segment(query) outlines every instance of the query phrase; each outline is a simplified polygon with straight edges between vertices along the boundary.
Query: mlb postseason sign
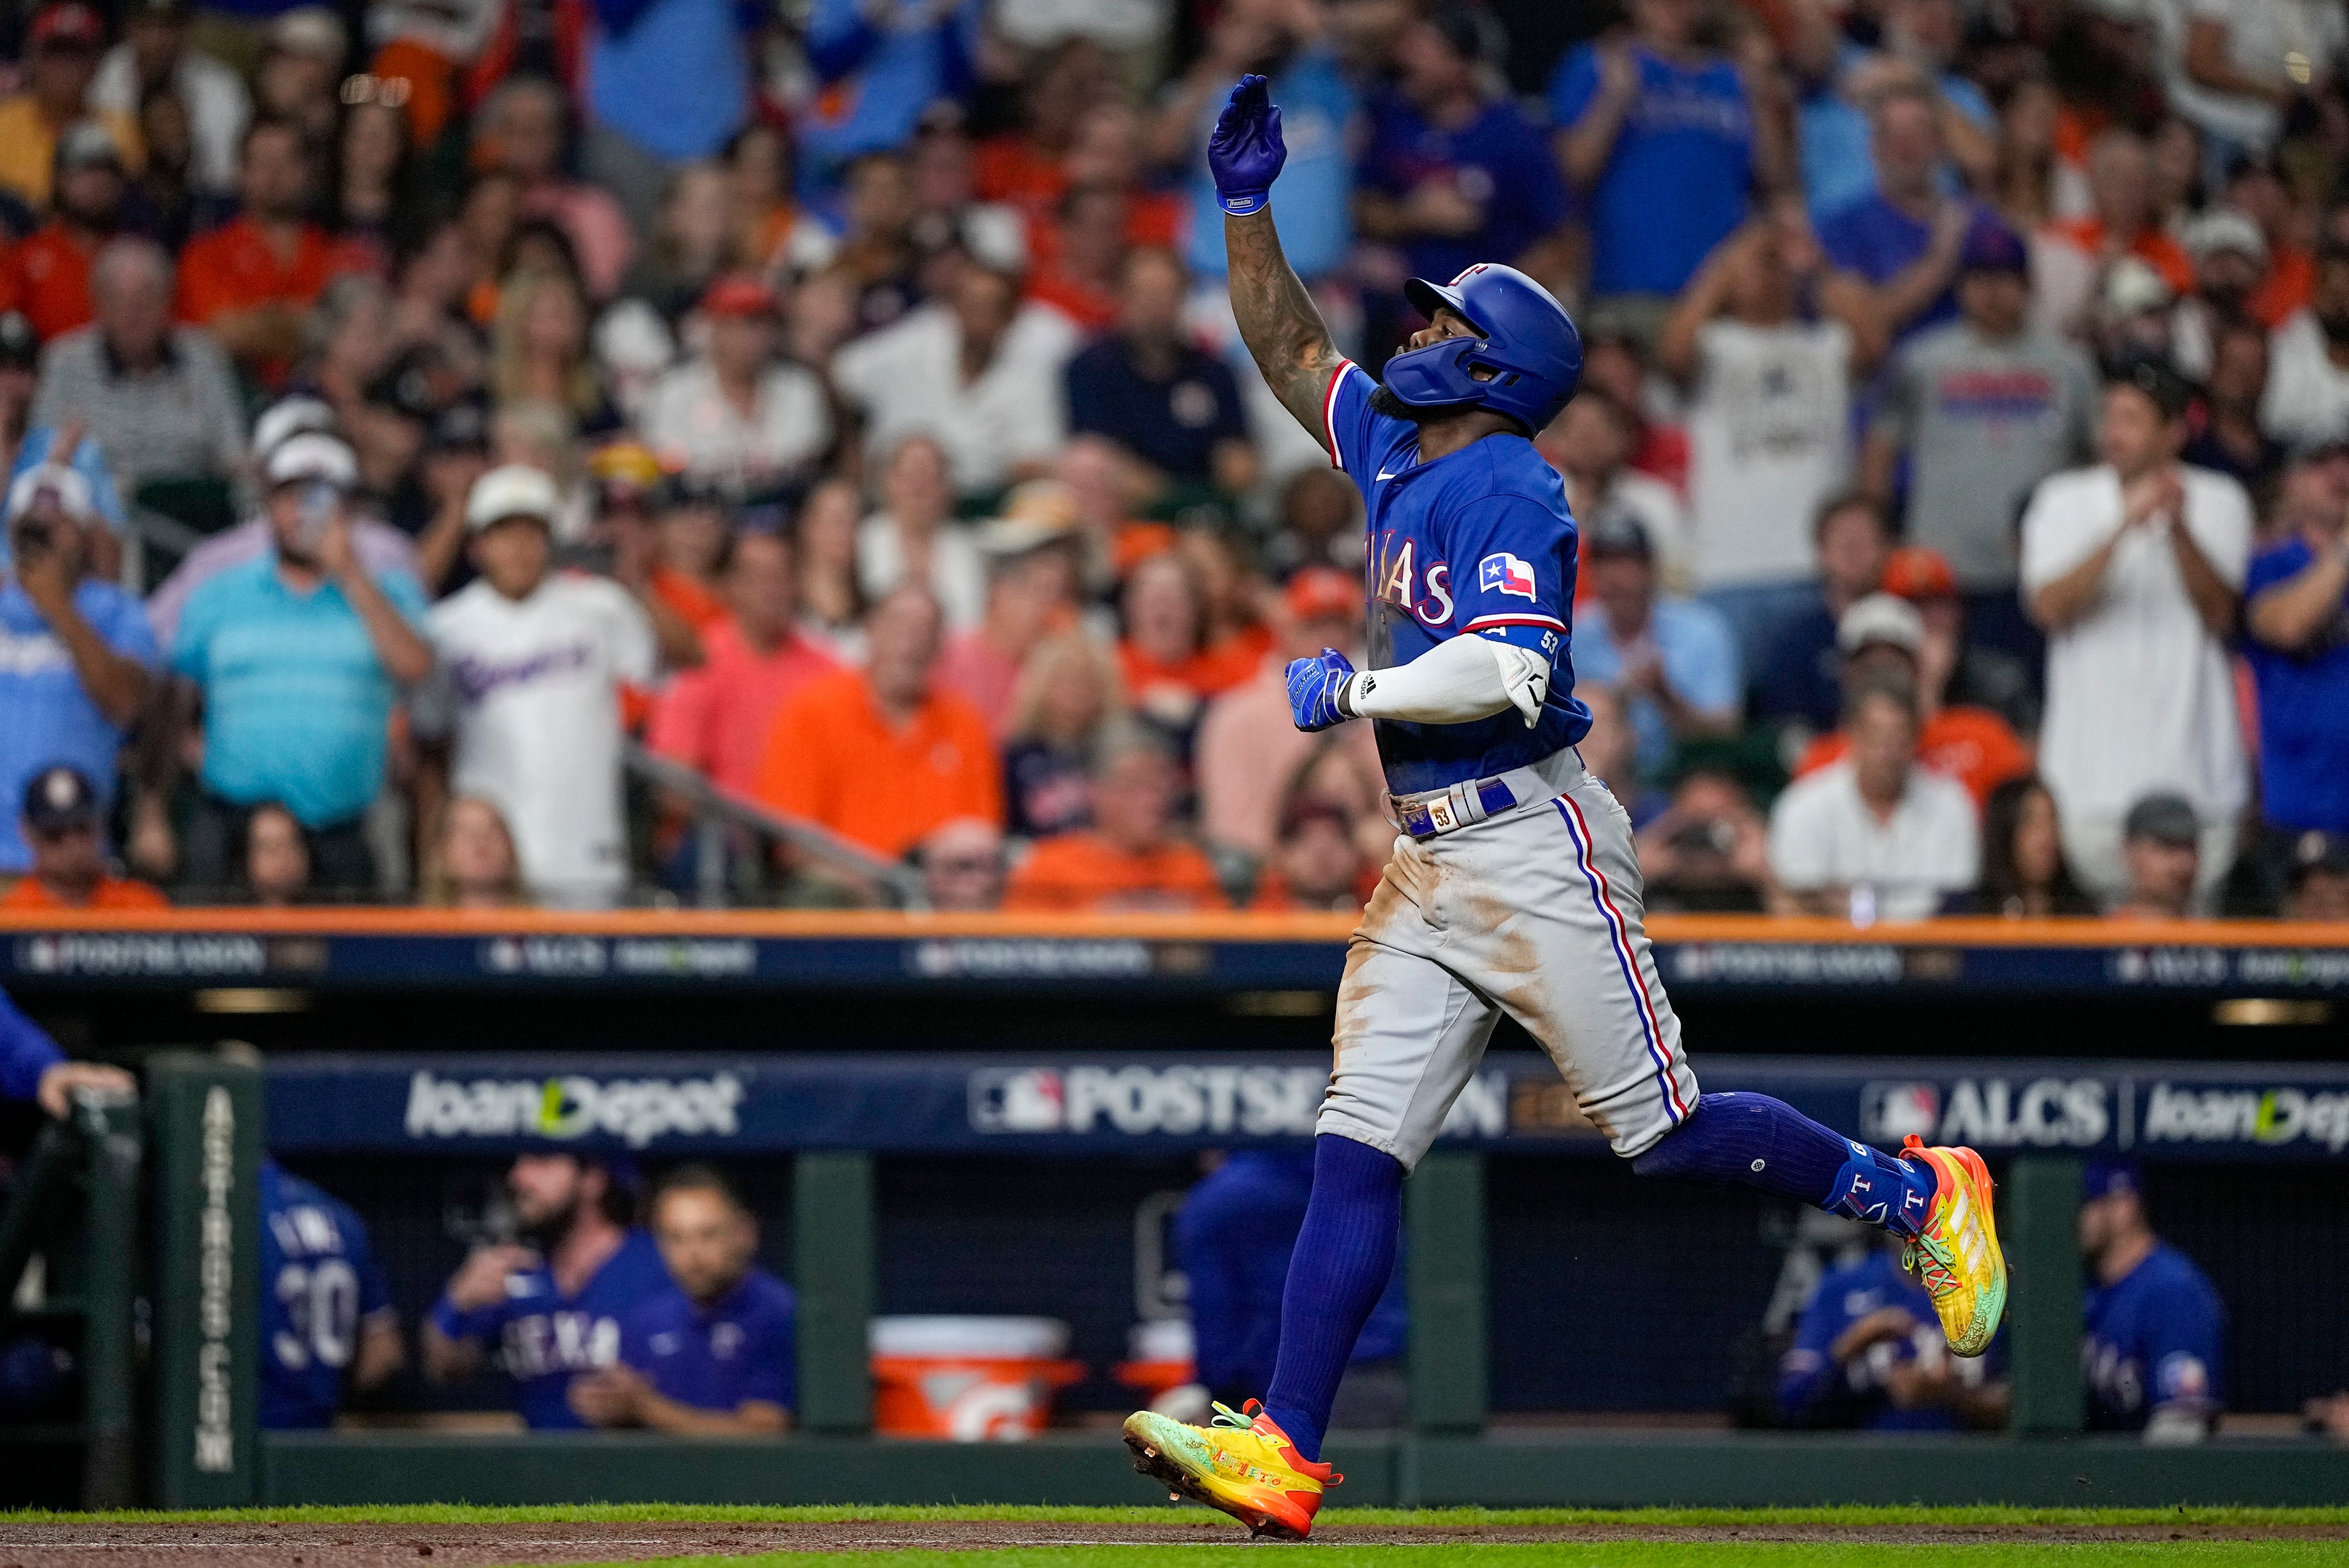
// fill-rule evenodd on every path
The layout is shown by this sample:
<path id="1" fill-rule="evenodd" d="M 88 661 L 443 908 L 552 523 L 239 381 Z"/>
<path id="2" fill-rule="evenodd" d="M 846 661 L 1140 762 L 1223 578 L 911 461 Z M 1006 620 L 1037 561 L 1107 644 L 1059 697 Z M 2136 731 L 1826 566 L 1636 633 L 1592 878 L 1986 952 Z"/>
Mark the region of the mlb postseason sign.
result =
<path id="1" fill-rule="evenodd" d="M 879 1152 L 1102 1157 L 1309 1140 L 1327 1081 L 1327 1058 L 1315 1053 L 1184 1056 L 280 1056 L 267 1068 L 269 1145 L 284 1152 L 355 1150 L 501 1157 L 526 1149 L 624 1150 L 655 1158 L 857 1148 Z M 1990 1155 L 2043 1152 L 2144 1159 L 2349 1161 L 2349 1067 L 2031 1061 L 1965 1063 L 1721 1057 L 1700 1065 L 1705 1087 L 1773 1093 L 1830 1125 L 1891 1146 L 1911 1132 L 1933 1143 L 1968 1143 Z M 1608 1149 L 1546 1058 L 1516 1051 L 1491 1055 L 1457 1099 L 1442 1134 L 1449 1146 L 1602 1156 Z"/>

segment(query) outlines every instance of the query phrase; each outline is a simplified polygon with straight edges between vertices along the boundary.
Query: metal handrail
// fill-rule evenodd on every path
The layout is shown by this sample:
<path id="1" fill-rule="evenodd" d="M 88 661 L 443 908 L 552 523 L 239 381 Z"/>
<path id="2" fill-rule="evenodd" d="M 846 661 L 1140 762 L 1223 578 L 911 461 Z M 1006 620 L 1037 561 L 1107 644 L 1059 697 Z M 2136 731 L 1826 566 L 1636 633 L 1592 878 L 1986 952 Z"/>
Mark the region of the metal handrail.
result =
<path id="1" fill-rule="evenodd" d="M 922 878 L 911 867 L 882 857 L 811 820 L 785 813 L 720 786 L 695 769 L 655 753 L 634 739 L 625 742 L 623 757 L 625 768 L 651 785 L 681 797 L 696 820 L 696 899 L 703 907 L 722 908 L 728 905 L 728 850 L 725 829 L 741 828 L 765 841 L 787 844 L 822 861 L 835 864 L 883 888 L 900 907 L 917 907 L 925 903 Z"/>

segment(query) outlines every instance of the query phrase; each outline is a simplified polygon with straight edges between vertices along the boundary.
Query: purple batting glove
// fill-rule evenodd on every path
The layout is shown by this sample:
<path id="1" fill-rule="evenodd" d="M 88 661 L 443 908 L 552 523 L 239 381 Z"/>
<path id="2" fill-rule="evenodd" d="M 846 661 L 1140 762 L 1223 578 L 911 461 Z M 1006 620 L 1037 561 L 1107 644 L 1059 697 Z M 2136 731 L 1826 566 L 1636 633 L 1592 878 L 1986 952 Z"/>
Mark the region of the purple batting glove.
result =
<path id="1" fill-rule="evenodd" d="M 1257 211 L 1268 204 L 1269 189 L 1286 162 L 1280 110 L 1269 101 L 1268 79 L 1259 74 L 1245 75 L 1232 91 L 1210 138 L 1207 155 L 1220 205 L 1226 213 L 1239 217 Z"/>
<path id="2" fill-rule="evenodd" d="M 1340 693 L 1355 671 L 1345 653 L 1325 647 L 1317 657 L 1292 661 L 1286 669 L 1287 688 L 1295 725 L 1301 731 L 1312 732 L 1329 729 L 1350 717 L 1339 707 Z"/>

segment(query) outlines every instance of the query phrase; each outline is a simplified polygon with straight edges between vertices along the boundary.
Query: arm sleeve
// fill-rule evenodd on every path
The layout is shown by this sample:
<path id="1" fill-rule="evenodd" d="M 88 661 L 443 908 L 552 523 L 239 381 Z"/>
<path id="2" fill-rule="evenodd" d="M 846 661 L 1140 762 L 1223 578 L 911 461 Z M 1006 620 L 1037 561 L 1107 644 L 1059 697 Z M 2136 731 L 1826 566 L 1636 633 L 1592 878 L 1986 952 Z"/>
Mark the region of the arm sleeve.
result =
<path id="1" fill-rule="evenodd" d="M 1455 636 L 1440 644 L 1407 665 L 1359 673 L 1348 684 L 1345 705 L 1361 717 L 1436 724 L 1466 723 L 1486 718 L 1516 707 L 1535 722 L 1547 690 L 1549 666 L 1544 658 L 1526 650 L 1472 636 Z"/>
<path id="2" fill-rule="evenodd" d="M 65 1054 L 41 1028 L 21 1012 L 5 992 L 0 992 L 0 1097 L 21 1101 L 33 1099 L 46 1069 L 66 1060 Z"/>
<path id="3" fill-rule="evenodd" d="M 1724 619 L 1709 606 L 1700 603 L 1682 606 L 1688 613 L 1681 616 L 1680 635 L 1664 645 L 1666 674 L 1679 698 L 1692 707 L 1713 716 L 1733 711 L 1738 707 L 1744 689 L 1734 638 Z"/>

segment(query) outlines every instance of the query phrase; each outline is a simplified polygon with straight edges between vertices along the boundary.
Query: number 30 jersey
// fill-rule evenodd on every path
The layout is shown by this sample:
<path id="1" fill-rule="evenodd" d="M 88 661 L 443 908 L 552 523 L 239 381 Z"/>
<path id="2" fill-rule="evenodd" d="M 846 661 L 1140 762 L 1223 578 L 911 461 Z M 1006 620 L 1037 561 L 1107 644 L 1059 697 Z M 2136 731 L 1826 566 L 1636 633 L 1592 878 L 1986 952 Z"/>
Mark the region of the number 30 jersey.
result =
<path id="1" fill-rule="evenodd" d="M 269 1160 L 261 1168 L 261 1336 L 260 1423 L 270 1429 L 331 1427 L 341 1400 L 343 1377 L 355 1355 L 361 1321 L 392 1305 L 365 1227 L 349 1206 Z"/>
<path id="2" fill-rule="evenodd" d="M 1444 725 L 1377 719 L 1376 736 L 1390 789 L 1399 794 L 1417 793 L 1524 767 L 1578 742 L 1589 730 L 1590 715 L 1572 693 L 1571 624 L 1578 535 L 1557 473 L 1522 436 L 1493 434 L 1433 461 L 1419 461 L 1417 426 L 1372 409 L 1373 378 L 1350 362 L 1341 364 L 1325 398 L 1324 418 L 1333 460 L 1363 495 L 1367 514 L 1370 668 L 1407 665 L 1441 642 L 1464 634 L 1497 639 L 1536 653 L 1553 665 L 1548 696 L 1538 724 L 1529 729 L 1514 707 L 1476 722 Z"/>

